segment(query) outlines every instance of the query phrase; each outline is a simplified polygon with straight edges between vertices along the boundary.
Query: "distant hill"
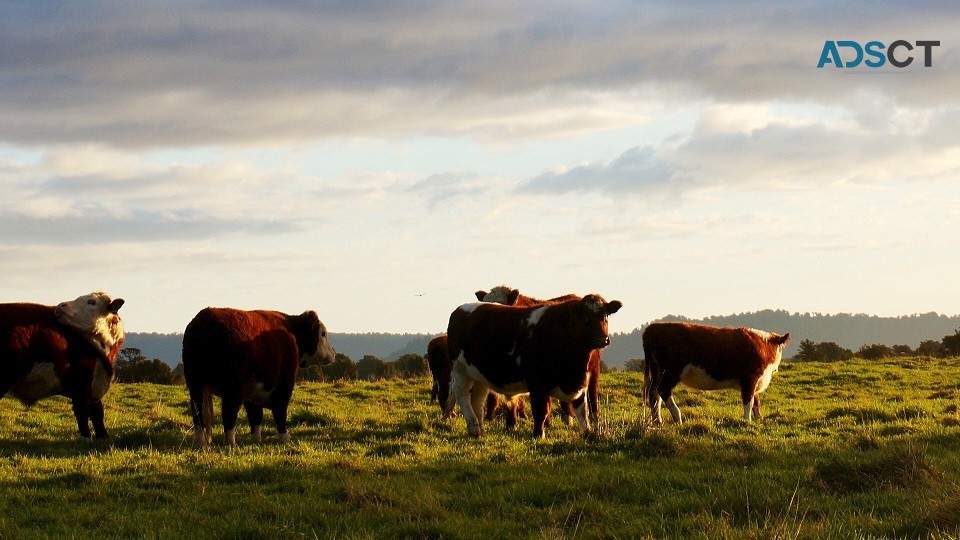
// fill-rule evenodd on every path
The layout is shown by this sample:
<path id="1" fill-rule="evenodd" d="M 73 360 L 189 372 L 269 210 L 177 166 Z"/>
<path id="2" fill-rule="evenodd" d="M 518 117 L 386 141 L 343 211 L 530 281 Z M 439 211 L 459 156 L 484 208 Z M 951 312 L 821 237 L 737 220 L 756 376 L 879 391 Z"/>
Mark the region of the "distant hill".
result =
<path id="1" fill-rule="evenodd" d="M 668 315 L 658 320 L 709 324 L 717 326 L 744 326 L 781 333 L 790 332 L 792 339 L 785 352 L 786 358 L 795 355 L 800 340 L 807 339 L 817 342 L 835 342 L 854 351 L 864 344 L 882 343 L 888 345 L 905 344 L 914 349 L 923 340 L 938 340 L 960 328 L 960 316 L 948 316 L 931 313 L 892 317 L 880 317 L 863 314 L 846 314 L 792 313 L 782 310 L 763 310 L 761 311 L 693 319 L 675 315 Z M 393 360 L 407 353 L 425 354 L 427 343 L 435 334 L 341 333 L 330 333 L 330 340 L 335 349 L 356 361 L 369 354 L 385 360 Z M 181 362 L 182 334 L 130 333 L 126 334 L 125 347 L 139 348 L 147 359 L 158 358 L 173 366 Z M 614 333 L 612 343 L 604 352 L 604 360 L 609 366 L 621 368 L 627 360 L 642 357 L 642 327 L 627 333 Z"/>

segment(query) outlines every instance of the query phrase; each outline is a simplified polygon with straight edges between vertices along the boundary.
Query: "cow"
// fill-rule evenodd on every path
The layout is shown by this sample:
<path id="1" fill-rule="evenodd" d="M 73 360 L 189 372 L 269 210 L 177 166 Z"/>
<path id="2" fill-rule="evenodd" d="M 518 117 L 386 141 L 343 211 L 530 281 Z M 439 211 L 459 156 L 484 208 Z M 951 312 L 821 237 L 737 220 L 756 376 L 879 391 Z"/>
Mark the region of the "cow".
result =
<path id="1" fill-rule="evenodd" d="M 482 433 L 482 421 L 479 413 L 490 389 L 510 397 L 529 393 L 534 424 L 534 437 L 543 437 L 550 397 L 573 402 L 582 429 L 588 428 L 584 410 L 584 397 L 590 379 L 589 364 L 592 350 L 603 348 L 609 344 L 607 317 L 618 311 L 623 304 L 616 300 L 608 302 L 600 295 L 591 294 L 581 299 L 535 307 L 518 307 L 482 302 L 461 305 L 451 314 L 448 325 L 448 355 L 453 361 L 447 411 L 459 403 L 469 434 L 478 438 Z"/>
<path id="2" fill-rule="evenodd" d="M 0 395 L 10 394 L 28 406 L 51 395 L 62 395 L 70 398 L 80 437 L 91 439 L 91 422 L 95 438 L 108 438 L 109 434 L 105 427 L 102 398 L 108 390 L 113 379 L 115 362 L 124 340 L 124 331 L 118 311 L 125 301 L 98 291 L 52 306 L 33 303 L 0 303 Z"/>
<path id="3" fill-rule="evenodd" d="M 767 388 L 781 361 L 783 350 L 790 338 L 789 332 L 783 335 L 747 328 L 718 327 L 674 322 L 653 322 L 643 331 L 642 338 L 645 361 L 644 392 L 651 410 L 652 421 L 656 426 L 661 423 L 660 413 L 661 403 L 665 402 L 675 423 L 682 423 L 682 416 L 672 396 L 673 388 L 681 382 L 692 388 L 703 390 L 740 388 L 745 421 L 751 421 L 753 417 L 760 419 L 760 394 Z"/>
<path id="4" fill-rule="evenodd" d="M 319 354 L 321 363 L 330 365 L 337 354 L 328 341 L 327 330 L 314 311 L 307 311 L 299 315 L 264 310 L 246 311 L 236 309 L 208 307 L 200 311 L 186 327 L 183 339 L 183 358 L 184 374 L 190 397 L 190 406 L 194 427 L 194 445 L 201 448 L 212 442 L 212 394 L 221 397 L 225 444 L 236 447 L 235 427 L 241 404 L 245 408 L 250 426 L 252 440 L 260 441 L 264 407 L 270 407 L 280 441 L 285 442 L 291 440 L 286 425 L 287 410 L 302 357 Z"/>
<path id="5" fill-rule="evenodd" d="M 493 287 L 490 291 L 479 290 L 474 293 L 479 301 L 492 302 L 520 307 L 531 307 L 559 303 L 570 300 L 578 300 L 582 297 L 575 294 L 569 294 L 545 300 L 538 299 L 521 294 L 518 289 L 511 288 L 505 285 Z M 592 352 L 591 360 L 589 365 L 591 374 L 587 393 L 588 419 L 595 423 L 599 420 L 599 381 L 601 368 L 602 350 L 597 349 Z M 575 416 L 571 402 L 561 401 L 561 407 L 565 420 L 568 425 L 572 424 Z M 508 403 L 507 427 L 511 427 L 516 424 L 517 408 Z M 516 403 L 522 414 L 523 401 L 519 398 Z"/>
<path id="6" fill-rule="evenodd" d="M 427 351 L 427 358 L 432 378 L 431 401 L 437 400 L 442 410 L 445 409 L 449 394 L 450 371 L 452 363 L 447 354 L 447 336 L 442 334 L 433 338 L 428 342 Z M 547 300 L 540 300 L 521 295 L 517 289 L 512 289 L 504 285 L 493 287 L 490 291 L 479 290 L 474 293 L 478 300 L 522 307 L 526 307 L 551 303 L 557 303 L 572 299 L 580 299 L 575 295 L 567 295 Z M 515 403 L 508 403 L 506 419 L 508 428 L 515 427 L 518 416 L 525 416 L 522 400 Z M 492 420 L 496 409 L 499 405 L 499 397 L 495 394 L 491 394 L 488 398 L 486 412 L 486 420 Z M 572 409 L 569 405 L 565 404 L 564 410 L 570 419 L 573 414 Z M 599 363 L 596 370 L 599 371 Z"/>

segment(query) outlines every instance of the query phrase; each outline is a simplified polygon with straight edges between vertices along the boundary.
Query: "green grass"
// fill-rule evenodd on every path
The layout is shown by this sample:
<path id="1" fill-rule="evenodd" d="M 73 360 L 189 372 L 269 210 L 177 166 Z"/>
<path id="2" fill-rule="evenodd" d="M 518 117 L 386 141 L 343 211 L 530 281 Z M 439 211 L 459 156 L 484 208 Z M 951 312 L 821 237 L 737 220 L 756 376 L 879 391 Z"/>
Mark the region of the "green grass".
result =
<path id="1" fill-rule="evenodd" d="M 290 409 L 292 444 L 278 444 L 268 413 L 263 444 L 241 438 L 238 449 L 222 447 L 222 428 L 215 431 L 215 446 L 205 451 L 194 451 L 185 389 L 144 384 L 115 385 L 105 399 L 111 441 L 79 441 L 68 401 L 54 397 L 28 409 L 12 399 L 0 400 L 0 538 L 85 537 L 216 538 L 511 538 L 951 538 L 960 535 L 960 359 L 906 359 L 784 365 L 763 397 L 764 420 L 745 425 L 737 391 L 699 392 L 680 387 L 675 395 L 686 423 L 650 428 L 640 400 L 641 374 L 613 373 L 602 378 L 602 429 L 584 436 L 555 417 L 545 440 L 534 440 L 529 420 L 516 432 L 505 432 L 501 421 L 485 425 L 486 435 L 478 441 L 467 436 L 462 418 L 441 421 L 437 405 L 428 403 L 429 380 L 299 385 Z"/>

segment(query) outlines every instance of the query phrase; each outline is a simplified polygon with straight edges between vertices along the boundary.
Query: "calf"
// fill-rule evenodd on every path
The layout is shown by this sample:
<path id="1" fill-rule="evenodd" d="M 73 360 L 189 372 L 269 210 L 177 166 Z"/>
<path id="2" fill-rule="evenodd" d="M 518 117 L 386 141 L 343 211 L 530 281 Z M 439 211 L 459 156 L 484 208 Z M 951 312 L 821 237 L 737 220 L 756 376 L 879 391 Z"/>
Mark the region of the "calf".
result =
<path id="1" fill-rule="evenodd" d="M 469 434 L 480 437 L 482 430 L 481 409 L 490 389 L 509 397 L 529 393 L 534 423 L 534 436 L 543 437 L 549 398 L 573 401 L 582 429 L 587 427 L 584 411 L 584 396 L 588 383 L 591 351 L 609 345 L 607 317 L 619 310 L 622 305 L 619 301 L 606 302 L 600 295 L 591 294 L 582 299 L 535 307 L 515 307 L 483 302 L 462 305 L 452 313 L 448 326 L 448 355 L 453 361 L 447 411 L 459 403 Z"/>
<path id="2" fill-rule="evenodd" d="M 0 304 L 0 396 L 9 393 L 28 406 L 44 398 L 54 395 L 63 395 L 70 398 L 81 438 L 91 438 L 90 423 L 97 438 L 109 437 L 104 422 L 103 398 L 113 379 L 115 361 L 124 340 L 123 326 L 117 312 L 124 303 L 123 299 L 113 299 L 104 292 L 95 292 L 55 306 L 26 303 Z"/>
<path id="3" fill-rule="evenodd" d="M 790 337 L 789 333 L 781 335 L 748 328 L 718 328 L 713 326 L 666 322 L 650 323 L 643 332 L 642 337 L 645 361 L 644 393 L 650 405 L 653 424 L 661 424 L 660 407 L 665 402 L 675 422 L 682 423 L 682 416 L 672 396 L 673 389 L 680 381 L 690 387 L 703 390 L 740 388 L 745 420 L 750 421 L 753 416 L 760 420 L 760 395 L 768 386 L 781 361 L 782 352 Z"/>
<path id="4" fill-rule="evenodd" d="M 326 329 L 313 310 L 295 316 L 275 311 L 244 311 L 235 309 L 209 307 L 200 311 L 186 327 L 183 340 L 183 363 L 194 426 L 194 445 L 201 447 L 212 442 L 212 395 L 221 396 L 225 443 L 231 446 L 236 446 L 235 427 L 241 403 L 246 410 L 253 440 L 260 441 L 264 407 L 270 407 L 280 441 L 289 441 L 286 423 L 287 410 L 302 357 L 319 353 L 323 364 L 333 363 L 336 353 L 328 341 Z"/>
<path id="5" fill-rule="evenodd" d="M 580 296 L 573 294 L 569 294 L 545 300 L 538 299 L 521 294 L 518 289 L 514 289 L 503 285 L 492 288 L 489 292 L 481 290 L 475 292 L 478 301 L 493 302 L 520 307 L 532 307 L 560 303 L 570 300 L 580 300 Z M 598 393 L 602 354 L 602 350 L 598 349 L 591 352 L 590 369 L 590 376 L 587 393 L 588 415 L 587 420 L 596 423 L 599 419 L 599 397 Z M 517 408 L 508 403 L 507 427 L 511 427 L 516 424 L 518 406 L 522 414 L 523 401 L 519 398 L 516 402 Z M 561 405 L 566 424 L 572 424 L 574 417 L 573 405 L 569 402 L 562 400 Z"/>

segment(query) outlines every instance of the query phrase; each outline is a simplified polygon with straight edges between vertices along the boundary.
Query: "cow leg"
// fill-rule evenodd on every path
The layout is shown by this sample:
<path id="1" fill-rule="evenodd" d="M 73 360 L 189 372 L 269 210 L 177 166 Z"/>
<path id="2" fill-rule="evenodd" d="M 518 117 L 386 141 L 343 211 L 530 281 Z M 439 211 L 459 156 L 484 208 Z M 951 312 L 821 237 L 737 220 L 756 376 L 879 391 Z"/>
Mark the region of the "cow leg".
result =
<path id="1" fill-rule="evenodd" d="M 102 400 L 97 400 L 90 403 L 89 410 L 89 417 L 93 425 L 95 437 L 100 439 L 105 438 L 110 438 L 104 424 L 104 410 Z"/>
<path id="2" fill-rule="evenodd" d="M 754 402 L 752 408 L 753 416 L 757 421 L 762 419 L 760 412 L 760 401 L 759 394 L 755 394 L 753 397 Z"/>
<path id="3" fill-rule="evenodd" d="M 587 399 L 589 414 L 589 418 L 588 418 L 593 425 L 598 425 L 599 421 L 599 395 L 598 391 L 599 383 L 599 366 L 595 370 L 588 382 L 587 395 Z"/>
<path id="4" fill-rule="evenodd" d="M 651 420 L 653 425 L 661 425 L 662 423 L 660 412 L 662 404 L 662 400 L 659 394 L 655 388 L 649 388 L 647 394 L 648 405 L 649 405 L 651 412 Z"/>
<path id="5" fill-rule="evenodd" d="M 225 391 L 222 397 L 222 415 L 224 430 L 224 434 L 225 444 L 229 446 L 237 446 L 235 429 L 238 416 L 241 405 L 241 400 L 239 396 L 233 395 Z"/>
<path id="6" fill-rule="evenodd" d="M 488 402 L 488 397 L 492 394 L 487 388 L 475 382 L 470 392 L 470 404 L 472 411 L 477 423 L 477 434 L 474 436 L 480 436 L 482 433 L 483 414 L 484 407 Z"/>
<path id="7" fill-rule="evenodd" d="M 550 399 L 549 394 L 537 392 L 530 392 L 531 409 L 533 417 L 534 427 L 534 436 L 541 438 L 545 436 L 545 428 L 546 420 L 549 414 L 549 403 Z"/>
<path id="8" fill-rule="evenodd" d="M 565 401 L 561 401 L 560 404 L 563 418 L 566 425 L 572 426 L 575 420 L 575 410 L 575 405 L 571 402 Z"/>
<path id="9" fill-rule="evenodd" d="M 500 400 L 497 394 L 493 392 L 489 392 L 486 398 L 486 410 L 484 418 L 487 422 L 492 421 L 495 415 L 497 409 L 500 404 Z"/>
<path id="10" fill-rule="evenodd" d="M 264 416 L 263 407 L 249 401 L 245 401 L 243 405 L 246 412 L 251 431 L 250 436 L 252 441 L 258 442 L 262 442 L 262 435 L 261 430 Z"/>
<path id="11" fill-rule="evenodd" d="M 72 400 L 72 409 L 78 426 L 80 437 L 90 439 L 91 437 L 91 433 L 89 423 L 89 400 L 78 397 L 74 397 Z"/>
<path id="12" fill-rule="evenodd" d="M 748 422 L 752 421 L 752 412 L 755 407 L 759 416 L 759 401 L 756 399 L 755 392 L 758 381 L 753 381 L 741 380 L 741 397 L 744 409 L 744 420 Z"/>
<path id="13" fill-rule="evenodd" d="M 672 396 L 672 392 L 674 388 L 680 381 L 680 373 L 673 374 L 665 372 L 656 387 L 659 400 L 661 398 L 666 405 L 675 423 L 682 423 L 682 415 Z M 659 417 L 659 408 L 655 416 Z"/>
<path id="14" fill-rule="evenodd" d="M 289 392 L 285 392 L 280 396 L 273 396 L 274 400 L 274 404 L 271 409 L 273 418 L 276 425 L 279 440 L 285 443 L 290 441 L 291 437 L 287 429 L 287 415 L 289 402 L 292 395 L 292 388 Z M 279 391 L 279 389 L 274 392 Z"/>
<path id="15" fill-rule="evenodd" d="M 509 397 L 504 403 L 505 411 L 504 417 L 505 419 L 505 426 L 507 430 L 514 430 L 518 423 L 518 411 L 522 406 L 522 395 Z"/>
<path id="16" fill-rule="evenodd" d="M 460 370 L 454 369 L 451 379 L 449 389 L 449 394 L 447 406 L 445 411 L 444 418 L 448 418 L 454 407 L 454 403 L 459 404 L 468 431 L 473 437 L 480 437 L 480 427 L 479 420 L 474 412 L 470 399 L 471 390 L 477 384 Z"/>
<path id="17" fill-rule="evenodd" d="M 203 422 L 203 414 L 204 394 L 202 388 L 191 388 L 189 389 L 190 401 L 190 409 L 193 421 L 194 431 L 194 447 L 199 448 L 203 447 L 211 442 L 211 434 L 206 432 Z"/>
<path id="18" fill-rule="evenodd" d="M 576 419 L 582 431 L 588 431 L 591 427 L 590 421 L 587 416 L 586 405 L 586 395 L 582 395 L 571 402 L 564 402 L 565 410 L 565 414 L 568 407 L 576 414 Z"/>

